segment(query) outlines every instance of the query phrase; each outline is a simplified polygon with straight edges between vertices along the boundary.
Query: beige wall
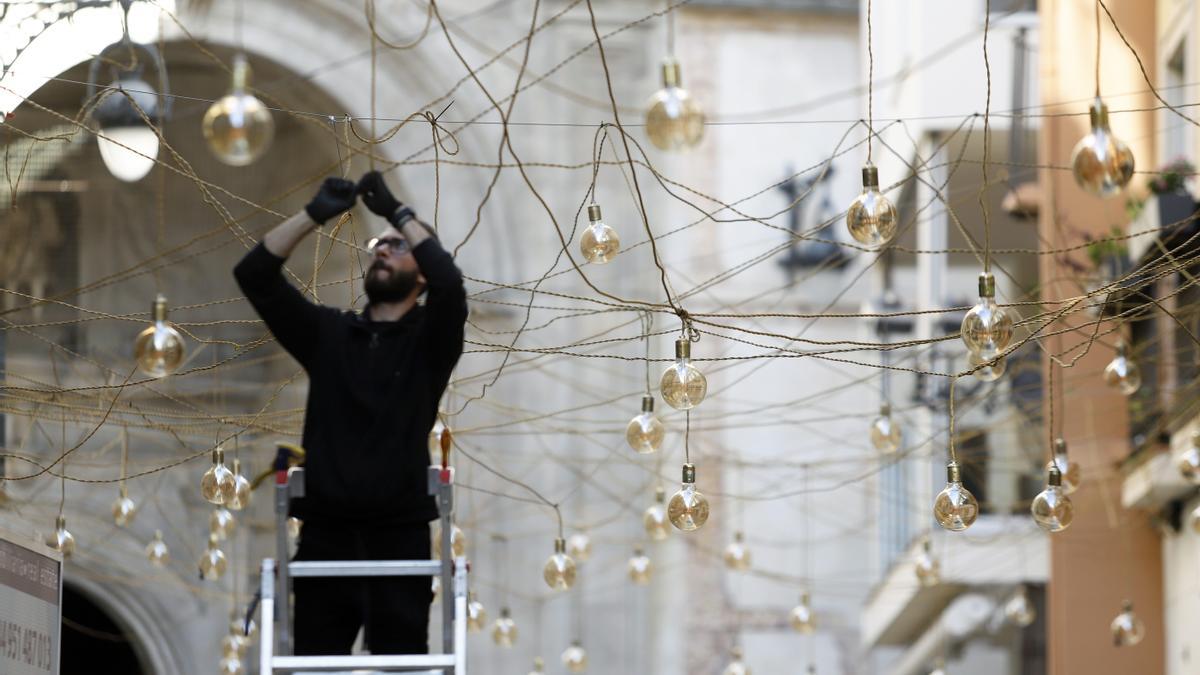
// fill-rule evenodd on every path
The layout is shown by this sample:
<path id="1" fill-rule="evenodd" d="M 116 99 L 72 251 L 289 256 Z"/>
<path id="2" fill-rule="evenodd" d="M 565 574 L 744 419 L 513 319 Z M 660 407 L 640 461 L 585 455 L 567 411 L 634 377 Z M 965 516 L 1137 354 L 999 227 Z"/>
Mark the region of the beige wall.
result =
<path id="1" fill-rule="evenodd" d="M 1065 407 L 1055 411 L 1075 458 L 1084 466 L 1084 486 L 1073 496 L 1077 518 L 1070 530 L 1052 538 L 1049 595 L 1049 672 L 1053 675 L 1124 673 L 1152 674 L 1163 673 L 1163 624 L 1161 546 L 1147 514 L 1121 511 L 1119 460 L 1128 454 L 1126 400 L 1103 385 L 1099 375 L 1112 352 L 1110 347 L 1098 345 L 1065 374 Z M 1095 52 L 1093 4 L 1076 0 L 1044 0 L 1040 3 L 1042 100 L 1050 104 L 1045 112 L 1084 112 L 1095 86 L 1092 56 Z M 1044 199 L 1040 224 L 1044 249 L 1080 244 L 1084 232 L 1097 235 L 1125 221 L 1123 196 L 1102 201 L 1078 189 L 1069 170 L 1048 168 L 1040 172 Z M 1147 89 L 1136 61 L 1104 18 L 1101 87 L 1112 110 L 1151 107 L 1157 104 L 1149 94 L 1115 96 Z M 1152 74 L 1157 62 L 1154 6 L 1148 0 L 1108 0 L 1107 4 L 1124 33 Z M 1087 130 L 1087 115 L 1043 118 L 1040 163 L 1055 167 L 1069 167 L 1072 147 Z M 1140 171 L 1157 166 L 1154 113 L 1114 113 L 1112 129 L 1133 148 Z M 1114 648 L 1108 626 L 1126 596 L 1134 602 L 1147 627 L 1146 639 L 1136 647 Z M 1043 298 L 1051 300 L 1080 294 L 1078 278 L 1059 256 L 1042 256 Z M 1086 338 L 1082 329 L 1043 343 L 1055 353 Z M 1077 326 L 1087 320 L 1080 315 L 1064 323 Z M 1134 177 L 1135 190 L 1144 186 L 1144 176 Z M 1072 261 L 1088 265 L 1082 251 Z M 1059 321 L 1050 330 L 1067 327 Z"/>

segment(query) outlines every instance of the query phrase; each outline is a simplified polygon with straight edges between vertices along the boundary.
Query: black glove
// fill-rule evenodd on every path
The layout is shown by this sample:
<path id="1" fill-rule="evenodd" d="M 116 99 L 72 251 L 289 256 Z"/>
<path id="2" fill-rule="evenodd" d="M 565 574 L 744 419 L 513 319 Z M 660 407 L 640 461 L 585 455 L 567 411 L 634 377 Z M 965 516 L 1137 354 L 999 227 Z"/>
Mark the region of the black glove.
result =
<path id="1" fill-rule="evenodd" d="M 370 211 L 392 222 L 397 211 L 404 205 L 393 196 L 386 185 L 382 176 L 378 171 L 370 171 L 361 178 L 357 186 L 357 191 Z"/>
<path id="2" fill-rule="evenodd" d="M 351 209 L 354 205 L 356 197 L 356 185 L 351 181 L 345 179 L 330 177 L 323 182 L 319 191 L 305 208 L 308 215 L 315 223 L 322 224 L 329 219 Z"/>

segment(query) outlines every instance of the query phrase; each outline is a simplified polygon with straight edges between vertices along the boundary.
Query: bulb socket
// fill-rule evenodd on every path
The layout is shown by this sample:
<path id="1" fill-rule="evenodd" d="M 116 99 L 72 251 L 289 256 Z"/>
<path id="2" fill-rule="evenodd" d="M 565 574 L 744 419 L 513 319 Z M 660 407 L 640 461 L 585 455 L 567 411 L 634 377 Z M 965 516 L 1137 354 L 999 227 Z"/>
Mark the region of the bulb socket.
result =
<path id="1" fill-rule="evenodd" d="M 587 207 L 587 212 L 590 223 L 598 223 L 602 218 L 600 205 L 593 203 Z"/>
<path id="2" fill-rule="evenodd" d="M 738 646 L 733 646 L 730 651 L 732 658 L 736 660 L 740 660 L 743 656 L 742 648 Z"/>
<path id="3" fill-rule="evenodd" d="M 1092 129 L 1107 129 L 1109 125 L 1109 111 L 1107 106 L 1098 96 L 1093 102 L 1089 110 L 1090 116 L 1090 121 Z"/>
<path id="4" fill-rule="evenodd" d="M 690 341 L 682 338 L 675 341 L 675 355 L 677 360 L 681 360 L 690 359 L 691 356 Z"/>
<path id="5" fill-rule="evenodd" d="M 890 404 L 891 403 L 883 402 L 880 406 L 879 412 L 880 416 L 886 417 L 890 417 L 892 410 Z"/>
<path id="6" fill-rule="evenodd" d="M 1126 358 L 1128 354 L 1128 347 L 1124 340 L 1119 340 L 1116 345 L 1116 352 L 1117 356 L 1122 358 Z"/>
<path id="7" fill-rule="evenodd" d="M 952 461 L 947 464 L 947 481 L 950 483 L 960 483 L 962 482 L 960 465 L 956 461 Z"/>
<path id="8" fill-rule="evenodd" d="M 642 397 L 641 411 L 645 413 L 652 413 L 654 410 L 654 398 L 651 394 L 647 394 Z"/>
<path id="9" fill-rule="evenodd" d="M 119 489 L 119 496 L 122 500 L 128 498 L 128 491 L 126 485 L 121 485 Z"/>
<path id="10" fill-rule="evenodd" d="M 557 538 L 555 541 L 555 554 L 564 554 L 566 550 L 566 544 L 565 539 L 561 538 Z"/>
<path id="11" fill-rule="evenodd" d="M 218 447 L 212 451 L 212 459 L 214 464 L 224 464 L 224 453 L 223 448 Z"/>
<path id="12" fill-rule="evenodd" d="M 862 179 L 864 190 L 873 190 L 878 191 L 879 187 L 878 168 L 872 164 L 865 164 L 862 169 Z"/>
<path id="13" fill-rule="evenodd" d="M 166 298 L 163 294 L 159 293 L 156 296 L 152 304 L 152 310 L 153 320 L 156 322 L 164 322 L 167 317 L 167 303 Z"/>
<path id="14" fill-rule="evenodd" d="M 803 591 L 800 596 L 800 604 L 806 607 L 810 606 L 810 593 L 807 591 Z"/>
<path id="15" fill-rule="evenodd" d="M 1054 443 L 1055 453 L 1059 455 L 1067 455 L 1067 445 L 1064 439 L 1060 437 L 1055 439 Z"/>
<path id="16" fill-rule="evenodd" d="M 635 548 L 633 552 L 633 555 L 635 558 L 644 556 L 644 552 L 643 549 L 639 548 Z"/>
<path id="17" fill-rule="evenodd" d="M 1132 601 L 1128 600 L 1124 600 L 1122 606 L 1123 608 L 1123 612 L 1128 613 L 1133 611 L 1133 605 Z"/>
<path id="18" fill-rule="evenodd" d="M 510 609 L 507 607 L 502 607 L 500 611 L 500 618 L 510 618 Z"/>
<path id="19" fill-rule="evenodd" d="M 736 531 L 734 534 L 734 541 L 740 543 L 744 541 L 744 534 L 740 531 Z"/>
<path id="20" fill-rule="evenodd" d="M 56 530 L 60 531 L 66 529 L 66 520 L 65 515 L 57 515 L 55 523 Z"/>
<path id="21" fill-rule="evenodd" d="M 240 93 L 245 91 L 248 87 L 251 76 L 251 70 L 247 58 L 244 53 L 239 52 L 234 58 L 232 68 L 232 88 L 235 93 Z"/>
<path id="22" fill-rule="evenodd" d="M 991 273 L 985 272 L 979 275 L 978 284 L 979 296 L 982 298 L 995 298 L 995 278 Z"/>
<path id="23" fill-rule="evenodd" d="M 208 550 L 212 551 L 217 548 L 218 540 L 218 535 L 214 532 L 210 532 L 208 544 Z"/>
<path id="24" fill-rule="evenodd" d="M 685 463 L 682 468 L 682 482 L 686 484 L 695 484 L 695 466 L 690 463 Z"/>
<path id="25" fill-rule="evenodd" d="M 155 540 L 158 541 L 162 541 L 163 539 L 163 535 L 161 530 L 155 530 Z"/>
<path id="26" fill-rule="evenodd" d="M 665 489 L 661 485 L 656 487 L 655 492 L 655 498 L 657 503 L 661 503 L 665 502 Z"/>
<path id="27" fill-rule="evenodd" d="M 666 58 L 662 65 L 662 78 L 664 87 L 680 87 L 682 82 L 680 65 L 678 61 L 672 58 Z"/>
<path id="28" fill-rule="evenodd" d="M 1194 447 L 1200 448 L 1200 430 L 1197 430 L 1192 433 L 1191 440 Z"/>
<path id="29" fill-rule="evenodd" d="M 1062 487 L 1062 474 L 1056 462 L 1051 462 L 1048 467 L 1047 474 L 1047 485 L 1051 487 Z"/>

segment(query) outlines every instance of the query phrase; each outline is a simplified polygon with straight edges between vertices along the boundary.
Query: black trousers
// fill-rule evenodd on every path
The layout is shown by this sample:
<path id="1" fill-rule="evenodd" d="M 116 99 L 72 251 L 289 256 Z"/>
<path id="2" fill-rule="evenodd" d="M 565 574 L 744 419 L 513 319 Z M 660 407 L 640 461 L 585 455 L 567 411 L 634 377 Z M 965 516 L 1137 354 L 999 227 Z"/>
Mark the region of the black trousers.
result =
<path id="1" fill-rule="evenodd" d="M 297 578 L 293 581 L 295 616 L 294 621 L 295 655 L 350 655 L 359 627 L 365 627 L 365 645 L 372 654 L 428 654 L 428 621 L 432 599 L 431 578 L 426 575 L 370 578 Z M 363 526 L 340 523 L 335 525 L 306 522 L 303 526 L 295 560 L 429 560 L 431 556 L 430 528 L 428 523 L 381 526 Z"/>

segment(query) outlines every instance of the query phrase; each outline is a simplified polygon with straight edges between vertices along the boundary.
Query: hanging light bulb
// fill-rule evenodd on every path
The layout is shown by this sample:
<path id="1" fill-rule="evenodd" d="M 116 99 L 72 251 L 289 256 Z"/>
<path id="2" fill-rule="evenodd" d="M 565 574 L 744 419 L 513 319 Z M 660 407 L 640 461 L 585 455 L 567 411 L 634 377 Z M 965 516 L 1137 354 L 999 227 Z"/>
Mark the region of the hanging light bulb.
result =
<path id="1" fill-rule="evenodd" d="M 868 162 L 862 169 L 863 192 L 851 203 L 846 215 L 846 223 L 852 237 L 861 244 L 873 248 L 878 248 L 887 244 L 895 235 L 899 220 L 895 207 L 879 190 L 878 168 Z"/>
<path id="2" fill-rule="evenodd" d="M 465 556 L 466 539 L 465 534 L 457 525 L 452 523 L 451 536 L 451 552 L 453 557 L 457 558 Z M 441 548 L 441 532 L 440 525 L 436 524 L 431 528 L 433 559 L 440 560 Z"/>
<path id="3" fill-rule="evenodd" d="M 633 556 L 629 559 L 628 566 L 628 573 L 632 582 L 638 585 L 646 585 L 650 582 L 653 571 L 653 566 L 651 561 L 640 548 L 634 550 Z"/>
<path id="4" fill-rule="evenodd" d="M 879 416 L 872 422 L 870 430 L 870 439 L 872 444 L 877 451 L 884 454 L 890 454 L 896 452 L 902 445 L 902 432 L 899 424 L 894 421 L 891 415 L 891 405 L 885 402 L 881 404 Z"/>
<path id="5" fill-rule="evenodd" d="M 246 166 L 260 158 L 270 145 L 274 132 L 274 125 L 271 113 L 259 99 L 247 92 L 251 70 L 245 55 L 239 52 L 234 58 L 232 68 L 232 85 L 231 92 L 211 105 L 203 118 L 202 127 L 204 137 L 211 151 L 223 163 L 233 166 Z"/>
<path id="6" fill-rule="evenodd" d="M 934 516 L 938 523 L 944 528 L 951 531 L 964 531 L 974 523 L 978 515 L 978 503 L 973 494 L 962 484 L 960 466 L 956 461 L 952 461 L 947 464 L 947 485 L 936 497 L 934 505 Z"/>
<path id="7" fill-rule="evenodd" d="M 96 134 L 98 147 L 102 161 L 113 176 L 124 182 L 135 182 L 146 176 L 155 165 L 160 143 L 154 129 L 146 123 L 159 124 L 161 120 L 158 95 L 155 89 L 135 74 L 131 72 L 120 74 L 110 86 L 113 90 L 93 109 L 92 116 L 98 129 Z"/>
<path id="8" fill-rule="evenodd" d="M 540 656 L 534 658 L 533 664 L 533 668 L 528 675 L 543 675 L 544 671 L 544 660 Z"/>
<path id="9" fill-rule="evenodd" d="M 486 624 L 486 611 L 484 605 L 475 597 L 468 593 L 469 599 L 467 610 L 467 627 L 469 632 L 480 632 Z"/>
<path id="10" fill-rule="evenodd" d="M 214 509 L 210 517 L 210 532 L 217 536 L 219 541 L 226 540 L 236 530 L 236 520 L 233 514 L 229 510 L 222 506 Z"/>
<path id="11" fill-rule="evenodd" d="M 980 352 L 968 351 L 968 362 L 973 371 L 973 375 L 979 380 L 985 382 L 993 382 L 1001 378 L 1006 371 L 1007 363 L 1006 355 L 997 356 L 995 351 L 986 351 Z"/>
<path id="12" fill-rule="evenodd" d="M 744 571 L 750 568 L 751 564 L 751 556 L 749 551 L 744 542 L 744 537 L 743 532 L 739 531 L 734 533 L 734 539 L 725 549 L 723 556 L 726 567 L 732 570 L 739 571 Z"/>
<path id="13" fill-rule="evenodd" d="M 682 484 L 680 490 L 673 495 L 668 503 L 667 510 L 667 516 L 673 526 L 683 531 L 695 531 L 705 524 L 709 515 L 709 504 L 707 500 L 695 487 L 695 468 L 693 464 L 685 463 L 682 470 Z"/>
<path id="14" fill-rule="evenodd" d="M 646 133 L 652 143 L 661 150 L 676 151 L 693 147 L 699 143 L 704 133 L 705 117 L 699 105 L 681 85 L 681 72 L 679 63 L 671 58 L 667 58 L 662 65 L 663 88 L 654 94 L 650 101 L 646 115 Z"/>
<path id="15" fill-rule="evenodd" d="M 543 577 L 547 585 L 554 590 L 567 590 L 574 584 L 576 576 L 576 565 L 574 560 L 566 554 L 566 547 L 564 539 L 558 538 L 555 542 L 555 552 L 548 558 L 543 570 Z"/>
<path id="16" fill-rule="evenodd" d="M 496 645 L 503 648 L 509 648 L 513 647 L 517 640 L 518 632 L 515 622 L 511 617 L 509 608 L 503 607 L 500 611 L 500 615 L 494 623 L 492 633 L 493 640 Z"/>
<path id="17" fill-rule="evenodd" d="M 1194 484 L 1200 484 L 1200 430 L 1193 433 L 1191 440 L 1191 446 L 1181 454 L 1177 461 L 1177 465 L 1181 474 L 1185 479 Z"/>
<path id="18" fill-rule="evenodd" d="M 151 377 L 161 377 L 174 373 L 183 361 L 185 351 L 183 338 L 177 329 L 167 321 L 167 308 L 165 295 L 157 294 L 152 307 L 153 324 L 144 330 L 135 338 L 134 351 L 137 363 L 142 372 Z"/>
<path id="19" fill-rule="evenodd" d="M 921 586 L 926 587 L 932 587 L 937 585 L 941 582 L 940 571 L 940 562 L 933 556 L 931 542 L 928 538 L 924 540 L 922 551 L 918 556 L 915 565 L 915 574 Z"/>
<path id="20" fill-rule="evenodd" d="M 216 534 L 214 533 L 209 536 L 208 547 L 202 555 L 199 562 L 199 568 L 201 576 L 204 580 L 215 581 L 219 579 L 225 573 L 227 566 L 227 560 L 225 555 L 217 546 L 218 540 Z"/>
<path id="21" fill-rule="evenodd" d="M 119 489 L 119 496 L 113 503 L 111 509 L 114 522 L 118 527 L 124 527 L 130 524 L 136 516 L 137 512 L 137 504 L 129 497 L 127 489 L 125 485 L 121 485 Z"/>
<path id="22" fill-rule="evenodd" d="M 1104 381 L 1110 386 L 1117 388 L 1122 394 L 1129 396 L 1133 394 L 1140 388 L 1142 380 L 1139 366 L 1128 354 L 1128 347 L 1124 341 L 1118 341 L 1116 348 L 1116 354 L 1106 367 L 1104 373 Z"/>
<path id="23" fill-rule="evenodd" d="M 1132 602 L 1126 600 L 1123 605 L 1123 610 L 1112 622 L 1110 626 L 1115 646 L 1134 646 L 1142 641 L 1145 631 L 1143 622 L 1134 612 Z"/>
<path id="24" fill-rule="evenodd" d="M 220 446 L 212 451 L 212 465 L 204 474 L 201 481 L 201 493 L 203 498 L 212 504 L 220 506 L 236 498 L 237 483 L 234 474 L 224 465 L 224 451 Z"/>
<path id="25" fill-rule="evenodd" d="M 665 434 L 665 429 L 663 424 L 654 413 L 654 397 L 647 393 L 642 399 L 642 412 L 629 421 L 626 431 L 626 440 L 630 447 L 640 454 L 649 454 L 658 450 L 663 442 Z"/>
<path id="26" fill-rule="evenodd" d="M 1063 438 L 1055 438 L 1055 452 L 1053 462 L 1057 467 L 1061 475 L 1063 492 L 1067 495 L 1074 493 L 1080 485 L 1082 469 L 1079 464 L 1068 457 L 1067 446 Z"/>
<path id="27" fill-rule="evenodd" d="M 722 675 L 751 675 L 751 670 L 742 662 L 743 654 L 741 647 L 734 646 L 730 651 L 731 661 L 722 672 Z"/>
<path id="28" fill-rule="evenodd" d="M 1026 587 L 1022 585 L 1018 587 L 1014 594 L 1008 599 L 1004 606 L 1005 618 L 1013 625 L 1020 628 L 1025 628 L 1032 624 L 1036 618 L 1036 610 L 1028 596 Z"/>
<path id="29" fill-rule="evenodd" d="M 586 652 L 579 641 L 574 641 L 562 654 L 561 658 L 564 665 L 570 672 L 583 672 L 587 669 L 588 659 Z"/>
<path id="30" fill-rule="evenodd" d="M 1013 336 L 1013 321 L 1009 312 L 995 302 L 995 280 L 992 274 L 985 272 L 980 274 L 978 284 L 979 302 L 964 316 L 961 327 L 961 337 L 969 351 L 992 356 L 1001 355 L 1010 344 Z"/>
<path id="31" fill-rule="evenodd" d="M 287 528 L 288 537 L 293 541 L 299 538 L 302 530 L 303 522 L 300 518 L 294 517 L 289 517 L 286 524 Z"/>
<path id="32" fill-rule="evenodd" d="M 225 505 L 229 510 L 238 511 L 245 509 L 250 503 L 252 492 L 252 486 L 250 482 L 243 474 L 241 468 L 240 460 L 235 458 L 233 462 L 233 467 L 232 471 L 234 476 L 235 486 L 233 496 Z"/>
<path id="33" fill-rule="evenodd" d="M 587 207 L 589 222 L 589 226 L 585 228 L 581 236 L 580 243 L 581 254 L 589 263 L 598 264 L 609 263 L 617 254 L 620 247 L 620 238 L 614 229 L 603 222 L 599 204 L 592 203 Z"/>
<path id="34" fill-rule="evenodd" d="M 222 638 L 221 646 L 222 656 L 226 658 L 235 657 L 240 657 L 244 655 L 250 644 L 239 635 L 230 633 Z"/>
<path id="35" fill-rule="evenodd" d="M 645 510 L 643 514 L 643 526 L 648 537 L 654 541 L 661 541 L 666 539 L 669 535 L 670 530 L 665 507 L 665 490 L 659 485 L 656 489 L 656 502 Z"/>
<path id="36" fill-rule="evenodd" d="M 1047 471 L 1047 487 L 1035 497 L 1031 504 L 1031 513 L 1036 523 L 1045 530 L 1052 533 L 1061 532 L 1069 527 L 1073 520 L 1073 505 L 1062 486 L 1062 475 L 1056 463 L 1050 461 Z"/>
<path id="37" fill-rule="evenodd" d="M 60 552 L 64 558 L 70 557 L 75 552 L 75 537 L 66 529 L 66 520 L 64 515 L 57 515 L 56 520 L 55 531 L 46 539 L 46 545 Z"/>
<path id="38" fill-rule="evenodd" d="M 161 530 L 156 530 L 154 538 L 149 542 L 145 548 L 145 554 L 148 560 L 155 566 L 161 568 L 165 568 L 170 560 L 169 550 L 164 540 Z"/>
<path id="39" fill-rule="evenodd" d="M 1072 164 L 1074 177 L 1079 186 L 1094 195 L 1101 197 L 1110 197 L 1116 194 L 1129 183 L 1134 171 L 1135 162 L 1133 154 L 1128 146 L 1114 136 L 1109 127 L 1108 108 L 1098 96 L 1090 108 L 1091 131 L 1077 143 L 1073 151 Z"/>
<path id="40" fill-rule="evenodd" d="M 810 597 L 808 592 L 803 592 L 800 597 L 800 603 L 791 610 L 789 617 L 792 628 L 802 634 L 810 634 L 814 632 L 816 627 L 816 621 L 810 606 Z"/>
<path id="41" fill-rule="evenodd" d="M 219 675 L 244 675 L 244 667 L 241 660 L 236 656 L 228 656 L 221 659 L 218 666 L 218 671 Z"/>
<path id="42" fill-rule="evenodd" d="M 586 533 L 580 532 L 570 536 L 567 541 L 567 553 L 578 563 L 586 562 L 590 558 L 592 550 L 592 543 L 590 538 Z"/>
<path id="43" fill-rule="evenodd" d="M 660 390 L 665 401 L 677 410 L 688 410 L 700 404 L 705 397 L 707 390 L 707 382 L 705 376 L 690 363 L 690 341 L 686 339 L 678 339 L 675 343 L 676 362 L 664 371 L 660 383 Z"/>

